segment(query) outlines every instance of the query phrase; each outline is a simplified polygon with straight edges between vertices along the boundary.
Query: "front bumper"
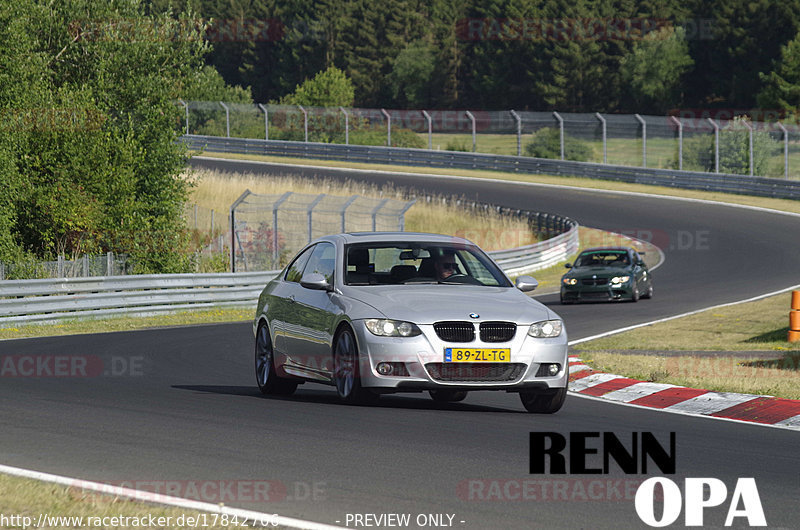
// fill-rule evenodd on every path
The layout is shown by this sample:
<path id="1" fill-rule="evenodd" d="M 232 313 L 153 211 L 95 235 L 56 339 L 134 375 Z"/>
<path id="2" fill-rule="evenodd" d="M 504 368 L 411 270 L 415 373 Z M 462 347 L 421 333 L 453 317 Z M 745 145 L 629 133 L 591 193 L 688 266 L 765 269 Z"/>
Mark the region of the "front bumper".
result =
<path id="1" fill-rule="evenodd" d="M 485 343 L 476 338 L 472 343 L 446 343 L 439 338 L 431 325 L 418 325 L 423 334 L 415 337 L 378 337 L 369 332 L 362 321 L 353 321 L 353 325 L 360 354 L 360 371 L 363 386 L 380 393 L 407 392 L 448 389 L 455 390 L 493 390 L 513 392 L 555 389 L 567 387 L 568 381 L 568 363 L 566 330 L 559 337 L 548 339 L 537 339 L 527 335 L 527 326 L 518 326 L 515 336 L 511 341 L 500 343 Z M 510 348 L 511 358 L 509 363 L 443 363 L 444 347 L 497 348 Z M 409 375 L 380 375 L 375 367 L 382 362 L 403 363 Z M 562 367 L 555 376 L 536 375 L 542 363 L 557 363 Z"/>
<path id="2" fill-rule="evenodd" d="M 602 301 L 629 300 L 633 298 L 633 291 L 630 282 L 624 284 L 616 285 L 609 284 L 601 286 L 587 286 L 581 285 L 567 286 L 562 283 L 561 292 L 561 299 L 564 301 Z"/>

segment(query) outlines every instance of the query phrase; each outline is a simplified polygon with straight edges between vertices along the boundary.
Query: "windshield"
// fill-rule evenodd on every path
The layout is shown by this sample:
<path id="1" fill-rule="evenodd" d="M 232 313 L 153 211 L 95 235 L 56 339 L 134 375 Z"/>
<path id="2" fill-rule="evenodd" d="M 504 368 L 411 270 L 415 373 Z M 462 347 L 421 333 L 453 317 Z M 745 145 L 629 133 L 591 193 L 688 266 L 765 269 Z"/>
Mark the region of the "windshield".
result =
<path id="1" fill-rule="evenodd" d="M 622 250 L 609 251 L 605 250 L 603 251 L 590 251 L 582 253 L 577 259 L 574 266 L 579 267 L 624 267 L 629 265 L 630 261 L 627 252 Z"/>
<path id="2" fill-rule="evenodd" d="M 511 285 L 502 272 L 477 247 L 422 243 L 380 243 L 347 245 L 346 249 L 345 270 L 345 284 L 350 285 L 387 285 L 444 283 L 510 287 Z"/>

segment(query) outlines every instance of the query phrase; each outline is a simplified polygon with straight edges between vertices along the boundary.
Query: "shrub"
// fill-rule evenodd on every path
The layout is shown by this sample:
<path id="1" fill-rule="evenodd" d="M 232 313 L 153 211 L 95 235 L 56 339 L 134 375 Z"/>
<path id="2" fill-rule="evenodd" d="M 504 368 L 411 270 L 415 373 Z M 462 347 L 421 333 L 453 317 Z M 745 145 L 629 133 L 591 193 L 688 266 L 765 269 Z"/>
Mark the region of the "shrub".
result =
<path id="1" fill-rule="evenodd" d="M 532 141 L 525 146 L 525 154 L 532 157 L 556 159 L 560 159 L 560 130 L 555 128 L 543 128 L 534 133 Z M 589 161 L 593 156 L 593 148 L 587 143 L 569 135 L 564 134 L 564 149 L 565 159 L 576 161 Z"/>

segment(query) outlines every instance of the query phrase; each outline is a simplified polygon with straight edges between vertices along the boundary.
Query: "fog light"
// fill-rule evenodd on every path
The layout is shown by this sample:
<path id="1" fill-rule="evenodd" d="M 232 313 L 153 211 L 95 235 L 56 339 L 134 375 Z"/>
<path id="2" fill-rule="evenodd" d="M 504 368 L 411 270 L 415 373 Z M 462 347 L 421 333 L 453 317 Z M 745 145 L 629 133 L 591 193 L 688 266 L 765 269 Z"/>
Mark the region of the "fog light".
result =
<path id="1" fill-rule="evenodd" d="M 561 369 L 561 365 L 557 363 L 541 363 L 536 374 L 537 377 L 552 377 L 558 374 Z"/>
<path id="2" fill-rule="evenodd" d="M 556 363 L 554 363 L 549 365 L 548 369 L 549 373 L 549 375 L 554 376 L 560 371 L 560 365 Z"/>
<path id="3" fill-rule="evenodd" d="M 379 363 L 376 368 L 379 374 L 382 375 L 388 375 L 392 373 L 393 369 L 392 363 L 388 363 L 384 362 L 383 363 Z"/>

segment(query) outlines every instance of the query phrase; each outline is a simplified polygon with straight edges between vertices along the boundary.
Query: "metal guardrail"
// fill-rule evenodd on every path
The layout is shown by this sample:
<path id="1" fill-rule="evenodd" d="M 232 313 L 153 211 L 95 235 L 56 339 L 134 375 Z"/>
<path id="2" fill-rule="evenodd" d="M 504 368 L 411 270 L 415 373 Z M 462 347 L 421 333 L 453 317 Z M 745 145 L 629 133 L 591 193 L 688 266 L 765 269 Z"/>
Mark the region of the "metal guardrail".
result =
<path id="1" fill-rule="evenodd" d="M 0 326 L 22 323 L 129 314 L 153 314 L 163 312 L 221 306 L 254 306 L 265 284 L 281 271 L 261 272 L 147 275 L 25 280 L 12 280 L 0 282 Z M 578 249 L 578 225 L 574 221 L 557 215 L 516 212 L 548 230 L 562 233 L 549 240 L 513 249 L 490 252 L 490 256 L 512 277 L 544 268 L 564 260 Z"/>
<path id="2" fill-rule="evenodd" d="M 371 163 L 462 169 L 477 169 L 580 177 L 699 190 L 799 200 L 800 196 L 800 181 L 784 180 L 772 178 L 626 166 L 620 166 L 516 156 L 403 148 L 249 139 L 191 135 L 185 135 L 180 138 L 190 149 L 216 152 L 278 156 Z"/>

